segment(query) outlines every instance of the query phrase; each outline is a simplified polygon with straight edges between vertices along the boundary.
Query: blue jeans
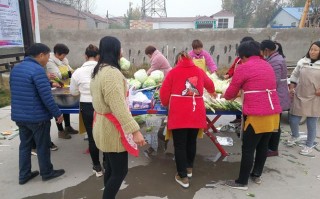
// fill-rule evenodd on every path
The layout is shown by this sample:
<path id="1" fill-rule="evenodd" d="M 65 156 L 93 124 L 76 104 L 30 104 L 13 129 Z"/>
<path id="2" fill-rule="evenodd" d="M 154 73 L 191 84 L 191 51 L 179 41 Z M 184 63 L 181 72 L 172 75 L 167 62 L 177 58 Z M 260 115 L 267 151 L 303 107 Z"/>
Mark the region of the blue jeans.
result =
<path id="1" fill-rule="evenodd" d="M 306 144 L 308 147 L 312 147 L 314 143 L 314 141 L 316 137 L 317 129 L 317 125 L 318 117 L 307 117 L 306 124 L 307 122 L 307 139 Z M 300 136 L 299 133 L 299 124 L 302 117 L 303 116 L 299 116 L 293 115 L 291 113 L 290 122 L 290 126 L 292 134 L 293 137 L 297 138 Z"/>
<path id="2" fill-rule="evenodd" d="M 19 128 L 20 145 L 19 148 L 19 180 L 23 180 L 31 176 L 31 151 L 33 142 L 35 142 L 37 147 L 38 161 L 41 176 L 46 177 L 52 175 L 53 170 L 53 166 L 51 162 L 50 145 L 51 144 L 50 131 L 51 123 L 50 120 L 38 123 L 20 122 L 15 122 Z"/>

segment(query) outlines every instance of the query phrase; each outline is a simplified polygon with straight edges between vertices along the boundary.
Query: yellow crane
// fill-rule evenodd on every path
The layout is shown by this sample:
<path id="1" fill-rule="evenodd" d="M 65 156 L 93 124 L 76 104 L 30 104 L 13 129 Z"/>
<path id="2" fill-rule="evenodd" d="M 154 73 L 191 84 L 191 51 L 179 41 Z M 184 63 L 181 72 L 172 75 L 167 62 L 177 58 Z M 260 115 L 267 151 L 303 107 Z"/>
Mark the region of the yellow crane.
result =
<path id="1" fill-rule="evenodd" d="M 305 25 L 307 17 L 311 3 L 311 0 L 307 0 L 304 7 L 303 13 L 301 17 L 300 23 L 299 24 L 299 28 L 301 28 L 305 27 Z"/>

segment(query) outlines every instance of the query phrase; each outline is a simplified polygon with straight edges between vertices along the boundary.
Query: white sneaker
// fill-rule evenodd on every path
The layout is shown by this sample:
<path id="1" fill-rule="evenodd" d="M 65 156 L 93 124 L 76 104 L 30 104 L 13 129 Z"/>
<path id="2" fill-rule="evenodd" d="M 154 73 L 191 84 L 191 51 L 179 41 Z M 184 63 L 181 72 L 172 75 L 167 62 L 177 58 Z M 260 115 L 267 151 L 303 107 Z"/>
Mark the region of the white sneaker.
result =
<path id="1" fill-rule="evenodd" d="M 32 149 L 31 151 L 31 155 L 37 156 L 37 152 L 36 149 Z"/>
<path id="2" fill-rule="evenodd" d="M 181 178 L 177 173 L 175 177 L 176 182 L 182 186 L 184 188 L 188 188 L 189 186 L 189 181 L 187 177 L 183 178 Z"/>
<path id="3" fill-rule="evenodd" d="M 310 155 L 308 154 L 312 153 L 313 149 L 312 151 L 312 147 L 304 146 L 299 153 L 302 155 Z"/>
<path id="4" fill-rule="evenodd" d="M 192 177 L 192 168 L 187 168 L 187 177 L 190 178 Z"/>
<path id="5" fill-rule="evenodd" d="M 296 144 L 296 142 L 300 141 L 298 140 L 300 139 L 296 137 L 292 137 L 288 140 L 287 141 L 286 145 L 288 146 L 292 146 Z"/>
<path id="6" fill-rule="evenodd" d="M 96 177 L 99 177 L 103 176 L 103 173 L 101 165 L 95 165 L 97 166 L 93 166 L 93 173 L 97 174 L 96 175 Z"/>

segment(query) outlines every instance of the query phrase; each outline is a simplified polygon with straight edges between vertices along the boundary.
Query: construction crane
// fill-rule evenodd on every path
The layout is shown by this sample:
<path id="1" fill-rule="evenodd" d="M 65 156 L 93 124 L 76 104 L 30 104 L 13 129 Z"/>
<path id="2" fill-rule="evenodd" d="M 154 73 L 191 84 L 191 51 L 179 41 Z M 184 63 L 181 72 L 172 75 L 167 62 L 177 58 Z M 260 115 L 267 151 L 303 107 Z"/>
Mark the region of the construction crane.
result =
<path id="1" fill-rule="evenodd" d="M 306 20 L 308 15 L 310 6 L 311 4 L 311 0 L 307 0 L 304 7 L 303 13 L 301 17 L 300 23 L 299 24 L 299 28 L 301 28 L 305 27 Z"/>

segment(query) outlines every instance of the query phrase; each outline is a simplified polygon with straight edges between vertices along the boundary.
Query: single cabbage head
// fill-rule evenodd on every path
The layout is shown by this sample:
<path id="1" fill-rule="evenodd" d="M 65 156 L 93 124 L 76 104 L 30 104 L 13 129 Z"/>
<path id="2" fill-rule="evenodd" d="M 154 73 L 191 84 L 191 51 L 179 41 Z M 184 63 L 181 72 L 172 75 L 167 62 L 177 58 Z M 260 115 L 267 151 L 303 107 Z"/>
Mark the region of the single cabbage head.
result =
<path id="1" fill-rule="evenodd" d="M 119 63 L 121 70 L 129 70 L 130 66 L 130 61 L 129 61 L 123 57 L 121 57 Z"/>
<path id="2" fill-rule="evenodd" d="M 153 79 L 154 79 L 157 84 L 162 82 L 164 78 L 164 74 L 163 72 L 159 70 L 156 70 L 152 72 L 151 73 L 149 77 Z"/>
<path id="3" fill-rule="evenodd" d="M 135 79 L 130 79 L 129 84 L 131 86 L 135 88 L 135 89 L 139 89 L 141 86 L 141 82 Z"/>
<path id="4" fill-rule="evenodd" d="M 148 76 L 145 69 L 142 69 L 138 70 L 138 71 L 134 73 L 134 78 L 142 83 L 144 83 L 148 77 Z"/>
<path id="5" fill-rule="evenodd" d="M 154 86 L 158 85 L 156 83 L 152 78 L 151 78 L 149 76 L 143 84 L 142 87 L 144 88 Z"/>

